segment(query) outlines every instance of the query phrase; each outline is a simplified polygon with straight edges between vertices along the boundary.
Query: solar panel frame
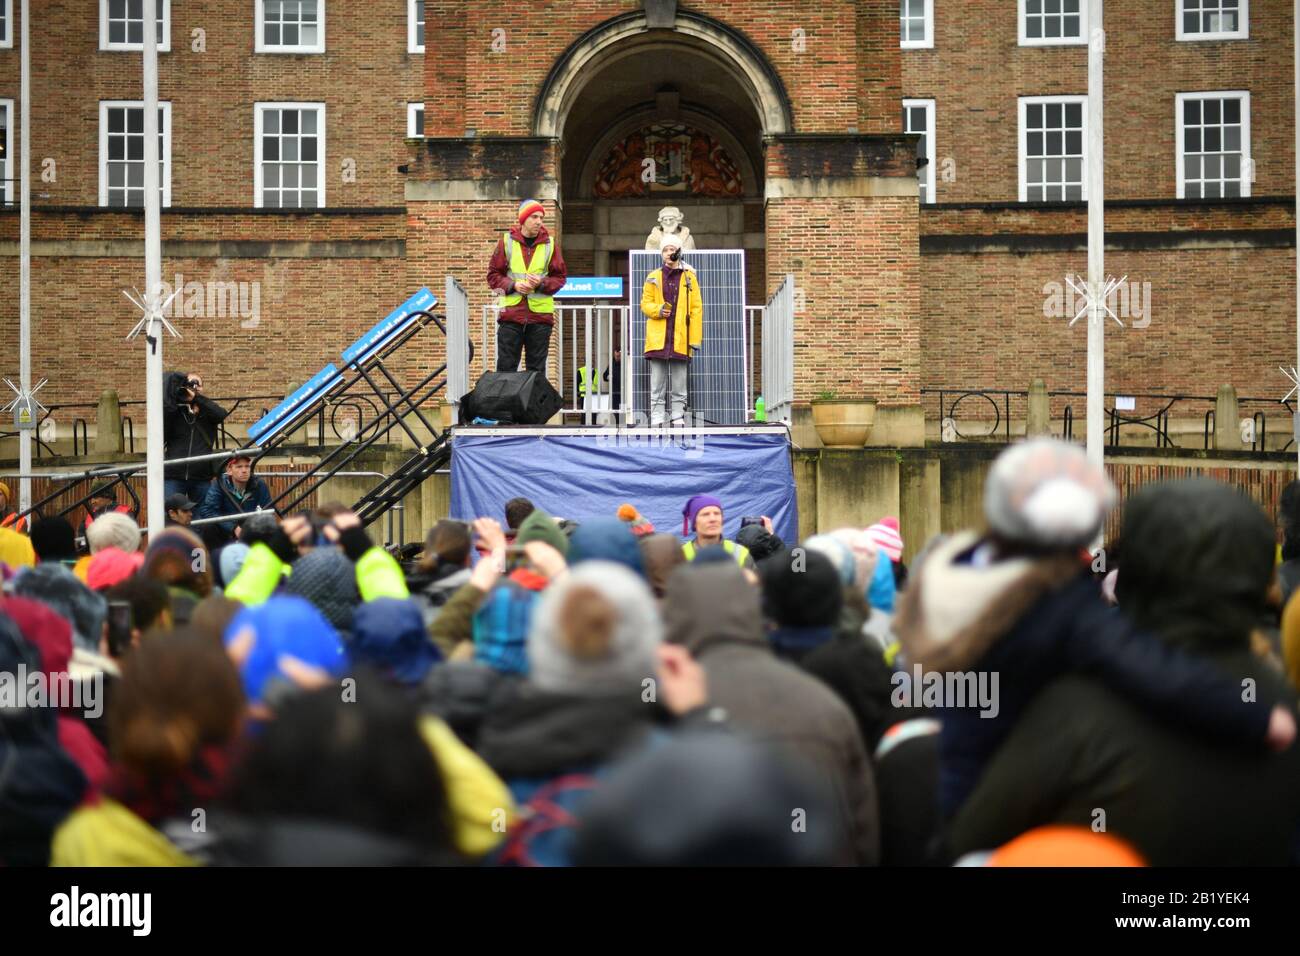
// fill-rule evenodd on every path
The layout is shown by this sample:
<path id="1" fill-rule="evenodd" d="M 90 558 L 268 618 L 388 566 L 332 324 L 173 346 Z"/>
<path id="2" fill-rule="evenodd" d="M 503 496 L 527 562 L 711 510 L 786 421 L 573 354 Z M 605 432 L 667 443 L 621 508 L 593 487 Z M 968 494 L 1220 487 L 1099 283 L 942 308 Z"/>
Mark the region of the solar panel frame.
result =
<path id="1" fill-rule="evenodd" d="M 744 425 L 748 420 L 747 386 L 749 371 L 748 327 L 745 294 L 745 250 L 683 250 L 682 259 L 693 268 L 698 279 L 704 307 L 703 348 L 693 357 L 688 378 L 688 421 L 695 424 Z M 630 344 L 626 354 L 630 364 L 634 421 L 649 422 L 649 367 L 643 355 L 647 318 L 639 308 L 641 290 L 649 273 L 662 265 L 661 253 L 643 250 L 629 250 Z"/>

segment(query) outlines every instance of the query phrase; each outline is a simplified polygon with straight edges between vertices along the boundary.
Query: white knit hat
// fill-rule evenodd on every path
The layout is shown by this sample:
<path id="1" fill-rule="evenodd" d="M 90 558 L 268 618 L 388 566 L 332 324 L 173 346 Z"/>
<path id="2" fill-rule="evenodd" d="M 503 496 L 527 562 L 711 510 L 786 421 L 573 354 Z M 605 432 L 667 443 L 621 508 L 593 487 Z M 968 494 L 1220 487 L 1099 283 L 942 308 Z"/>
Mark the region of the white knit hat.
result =
<path id="1" fill-rule="evenodd" d="M 1070 548 L 1086 546 L 1099 531 L 1116 498 L 1115 488 L 1103 469 L 1091 463 L 1082 448 L 1056 439 L 1040 438 L 1014 445 L 1002 452 L 994 462 L 985 486 L 985 514 L 990 528 L 1008 540 L 1043 547 Z"/>
<path id="2" fill-rule="evenodd" d="M 670 245 L 682 250 L 682 239 L 678 234 L 672 233 L 666 233 L 662 235 L 659 247 L 661 252 Z"/>

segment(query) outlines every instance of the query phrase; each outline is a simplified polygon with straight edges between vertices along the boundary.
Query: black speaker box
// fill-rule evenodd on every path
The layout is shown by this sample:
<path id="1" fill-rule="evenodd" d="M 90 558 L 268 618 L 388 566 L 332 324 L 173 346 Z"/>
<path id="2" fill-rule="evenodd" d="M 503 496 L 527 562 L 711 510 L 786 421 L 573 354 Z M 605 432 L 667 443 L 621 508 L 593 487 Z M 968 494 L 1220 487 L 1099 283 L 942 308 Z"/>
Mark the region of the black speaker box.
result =
<path id="1" fill-rule="evenodd" d="M 551 383 L 540 372 L 488 372 L 481 377 L 472 391 L 463 397 L 460 404 L 460 424 L 468 424 L 476 417 L 494 420 L 503 424 L 532 425 L 546 424 L 563 406 L 563 400 Z"/>

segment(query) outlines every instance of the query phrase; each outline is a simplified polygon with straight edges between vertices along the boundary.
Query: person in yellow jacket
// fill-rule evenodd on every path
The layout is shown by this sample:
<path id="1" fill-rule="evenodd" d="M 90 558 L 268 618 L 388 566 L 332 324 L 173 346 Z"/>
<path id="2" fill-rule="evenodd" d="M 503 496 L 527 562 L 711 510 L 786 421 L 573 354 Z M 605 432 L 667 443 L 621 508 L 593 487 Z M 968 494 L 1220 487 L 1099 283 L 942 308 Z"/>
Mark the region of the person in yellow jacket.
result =
<path id="1" fill-rule="evenodd" d="M 12 499 L 12 494 L 8 485 L 0 480 L 0 528 L 7 528 L 22 534 L 27 534 L 29 530 L 27 517 L 19 517 L 18 511 L 10 506 Z"/>
<path id="2" fill-rule="evenodd" d="M 13 570 L 22 567 L 32 567 L 38 562 L 30 538 L 26 535 L 6 527 L 0 529 L 0 564 L 6 565 Z"/>
<path id="3" fill-rule="evenodd" d="M 680 238 L 669 233 L 660 243 L 663 266 L 649 273 L 644 284 L 641 309 L 647 319 L 644 355 L 650 368 L 650 427 L 660 427 L 668 420 L 673 427 L 684 426 L 689 364 L 693 354 L 702 347 L 703 309 L 699 279 L 692 267 L 681 260 Z"/>

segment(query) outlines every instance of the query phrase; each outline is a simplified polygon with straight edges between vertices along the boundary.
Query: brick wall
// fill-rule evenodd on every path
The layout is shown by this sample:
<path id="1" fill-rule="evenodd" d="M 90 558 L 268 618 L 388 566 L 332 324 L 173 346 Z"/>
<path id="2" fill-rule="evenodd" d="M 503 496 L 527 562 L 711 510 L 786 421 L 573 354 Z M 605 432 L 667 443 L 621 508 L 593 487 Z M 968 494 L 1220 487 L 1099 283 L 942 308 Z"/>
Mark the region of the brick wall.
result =
<path id="1" fill-rule="evenodd" d="M 532 131 L 534 97 L 556 60 L 585 32 L 618 15 L 641 10 L 638 0 L 574 0 L 561 4 L 527 2 L 508 7 L 485 1 L 430 4 L 448 38 L 438 58 L 430 58 L 426 87 L 432 102 L 436 90 L 440 105 L 426 117 L 437 122 L 427 130 L 433 135 L 463 135 L 466 126 L 483 134 L 526 135 Z M 702 4 L 679 4 L 680 11 L 699 13 L 720 20 L 742 32 L 773 65 L 799 109 L 799 130 L 843 132 L 858 122 L 859 58 L 857 35 L 861 6 L 896 34 L 898 16 L 879 12 L 896 5 L 880 0 L 855 4 L 847 0 L 810 5 L 799 0 L 776 0 L 758 6 L 744 0 L 719 0 Z M 889 79 L 870 85 L 888 90 Z M 463 58 L 463 72 L 450 66 Z M 460 77 L 465 81 L 461 111 Z"/>
<path id="2" fill-rule="evenodd" d="M 165 367 L 201 371 L 210 394 L 281 395 L 331 361 L 337 362 L 341 351 L 410 294 L 406 287 L 406 264 L 399 258 L 375 259 L 277 258 L 183 259 L 164 257 L 162 275 L 169 285 L 179 272 L 186 282 L 258 283 L 259 322 L 250 328 L 234 307 L 201 316 L 175 315 L 182 338 L 165 340 Z M 140 313 L 122 294 L 122 289 L 143 288 L 143 268 L 139 258 L 40 257 L 33 261 L 32 302 L 32 365 L 35 376 L 51 380 L 40 395 L 45 404 L 96 401 L 101 390 L 115 388 L 123 400 L 144 398 L 142 340 L 124 341 Z M 17 376 L 18 296 L 0 296 L 0 338 L 12 345 L 4 350 L 3 374 Z M 17 258 L 0 258 L 0 285 L 11 290 L 17 287 Z"/>
<path id="3" fill-rule="evenodd" d="M 786 271 L 793 272 L 807 299 L 796 317 L 795 400 L 807 401 L 826 388 L 844 397 L 870 396 L 885 404 L 918 403 L 921 357 L 918 322 L 920 288 L 916 279 L 916 203 L 905 199 L 824 198 L 770 201 L 767 212 L 768 285 L 772 291 Z M 854 239 L 846 242 L 841 231 L 851 222 Z"/>
<path id="4" fill-rule="evenodd" d="M 172 4 L 171 52 L 159 54 L 159 99 L 172 102 L 172 205 L 176 207 L 251 206 L 253 201 L 254 103 L 280 101 L 326 103 L 326 201 L 329 206 L 401 205 L 403 178 L 395 168 L 405 158 L 406 103 L 424 100 L 424 55 L 407 53 L 407 4 L 402 0 L 378 4 L 356 0 L 327 0 L 324 54 L 297 55 L 254 53 L 254 7 L 251 0 L 186 0 Z M 99 101 L 142 99 L 141 53 L 99 51 L 98 0 L 33 3 L 42 18 L 33 24 L 33 204 L 97 205 L 99 173 Z M 0 98 L 19 99 L 19 49 L 0 50 Z M 41 163 L 48 156 L 57 162 L 57 182 L 40 181 Z M 346 157 L 356 160 L 356 183 L 344 183 L 341 163 Z M 194 29 L 205 30 L 206 52 L 194 52 L 191 36 Z"/>
<path id="5" fill-rule="evenodd" d="M 471 385 L 484 370 L 495 367 L 495 355 L 487 356 L 481 346 L 482 307 L 496 300 L 486 285 L 487 266 L 501 232 L 514 220 L 517 203 L 509 201 L 476 202 L 460 201 L 456 202 L 411 202 L 408 206 L 407 268 L 409 276 L 438 276 L 437 291 L 441 298 L 443 275 L 453 275 L 464 286 L 469 298 L 471 339 L 479 349 L 471 366 Z M 430 367 L 442 362 L 446 356 L 443 342 L 436 336 L 429 336 L 423 355 Z"/>
<path id="6" fill-rule="evenodd" d="M 1280 3 L 1251 3 L 1249 39 L 1215 42 L 1178 42 L 1175 37 L 1174 0 L 1127 0 L 1106 5 L 1105 154 L 1107 198 L 1173 198 L 1176 194 L 1175 94 L 1179 92 L 1249 90 L 1251 94 L 1251 139 L 1258 170 L 1253 195 L 1287 195 L 1294 190 L 1294 124 L 1291 5 Z M 937 202 L 1015 201 L 1018 197 L 1018 96 L 1087 95 L 1087 46 L 1019 47 L 1016 4 L 1007 0 L 965 0 L 960 4 L 935 4 L 934 49 L 901 50 L 903 96 L 936 99 L 936 159 L 953 159 L 956 179 L 936 182 Z"/>
<path id="7" fill-rule="evenodd" d="M 173 103 L 172 207 L 163 217 L 164 241 L 405 243 L 405 253 L 379 258 L 284 257 L 167 259 L 163 274 L 263 282 L 262 329 L 183 323 L 187 340 L 169 346 L 169 358 L 206 364 L 222 380 L 245 372 L 249 391 L 275 391 L 304 377 L 420 284 L 442 293 L 442 275 L 455 274 L 470 292 L 474 323 L 488 298 L 482 279 L 496 234 L 512 220 L 516 201 L 405 202 L 407 182 L 492 179 L 524 185 L 558 178 L 561 163 L 581 162 L 558 145 L 538 162 L 532 146 L 511 160 L 508 144 L 530 137 L 538 93 L 558 57 L 593 26 L 640 9 L 640 0 L 528 0 L 509 9 L 481 0 L 426 0 L 430 56 L 407 53 L 407 4 L 328 0 L 325 55 L 255 54 L 249 0 L 188 0 L 173 5 L 172 52 L 160 55 L 160 95 Z M 1021 388 L 1036 374 L 1058 389 L 1082 384 L 1081 327 L 1042 317 L 1043 285 L 1087 265 L 1073 242 L 1086 231 L 1085 209 L 1017 207 L 1017 96 L 1086 92 L 1085 47 L 1017 47 L 1015 5 L 1007 0 L 936 4 L 935 49 L 898 51 L 894 0 L 681 3 L 681 10 L 713 17 L 751 43 L 773 68 L 790 99 L 796 131 L 842 135 L 897 131 L 900 97 L 936 97 L 937 157 L 954 159 L 956 180 L 936 183 L 940 205 L 919 211 L 903 199 L 780 199 L 746 209 L 746 231 L 766 230 L 767 250 L 747 256 L 749 301 L 761 304 L 787 271 L 795 271 L 807 299 L 796 365 L 800 400 L 823 388 L 872 391 L 883 401 L 912 401 L 920 386 L 974 384 Z M 1255 197 L 1288 197 L 1293 189 L 1290 8 L 1283 4 L 1252 4 L 1248 41 L 1177 43 L 1170 0 L 1108 4 L 1107 197 L 1110 233 L 1232 233 L 1238 248 L 1171 248 L 1157 237 L 1109 253 L 1107 271 L 1152 285 L 1152 325 L 1110 333 L 1108 382 L 1116 388 L 1204 392 L 1227 380 L 1244 392 L 1266 390 L 1294 349 L 1294 254 L 1278 236 L 1295 225 L 1290 200 L 1143 205 L 1175 197 L 1175 92 L 1250 89 Z M 33 107 L 36 240 L 140 240 L 141 215 L 71 210 L 98 203 L 99 100 L 140 97 L 140 54 L 98 51 L 98 3 L 39 3 Z M 44 395 L 85 397 L 108 383 L 135 397 L 139 348 L 121 342 L 134 310 L 119 291 L 142 282 L 139 259 L 36 256 L 34 263 L 35 372 L 52 380 Z M 253 213 L 253 102 L 277 100 L 327 103 L 327 204 L 345 215 Z M 468 129 L 509 137 L 503 150 L 474 144 L 435 153 L 405 141 L 405 103 L 427 98 L 427 133 L 462 138 Z M 0 342 L 17 340 L 17 257 L 0 255 Z M 0 50 L 0 98 L 18 99 L 18 50 Z M 789 164 L 779 143 L 769 150 L 767 176 L 816 176 L 816 166 Z M 863 158 L 874 175 L 906 176 L 896 145 Z M 440 362 L 441 342 L 431 335 L 405 361 Z M 0 212 L 0 243 L 17 240 L 18 216 Z M 569 254 L 574 273 L 594 271 L 592 255 Z M 342 159 L 357 160 L 357 183 L 342 183 Z M 41 159 L 57 161 L 57 181 L 40 181 Z M 194 28 L 205 30 L 206 53 L 190 48 Z M 1016 249 L 981 252 L 976 237 Z M 1033 236 L 1059 245 L 1035 250 Z"/>
<path id="8" fill-rule="evenodd" d="M 1150 325 L 1139 329 L 1130 317 L 1123 328 L 1109 321 L 1106 330 L 1106 378 L 1108 390 L 1213 395 L 1218 384 L 1233 384 L 1242 396 L 1279 398 L 1290 387 L 1276 367 L 1295 364 L 1295 250 L 1282 248 L 1114 251 L 1106 256 L 1106 272 L 1150 285 Z M 1017 255 L 924 255 L 921 262 L 924 290 L 920 339 L 925 387 L 1026 389 L 1033 378 L 1042 377 L 1051 391 L 1085 389 L 1086 318 L 1069 327 L 1069 319 L 1044 316 L 1045 284 L 1062 283 L 1067 272 L 1087 274 L 1086 252 Z M 980 408 L 963 406 L 963 412 L 976 413 Z"/>

